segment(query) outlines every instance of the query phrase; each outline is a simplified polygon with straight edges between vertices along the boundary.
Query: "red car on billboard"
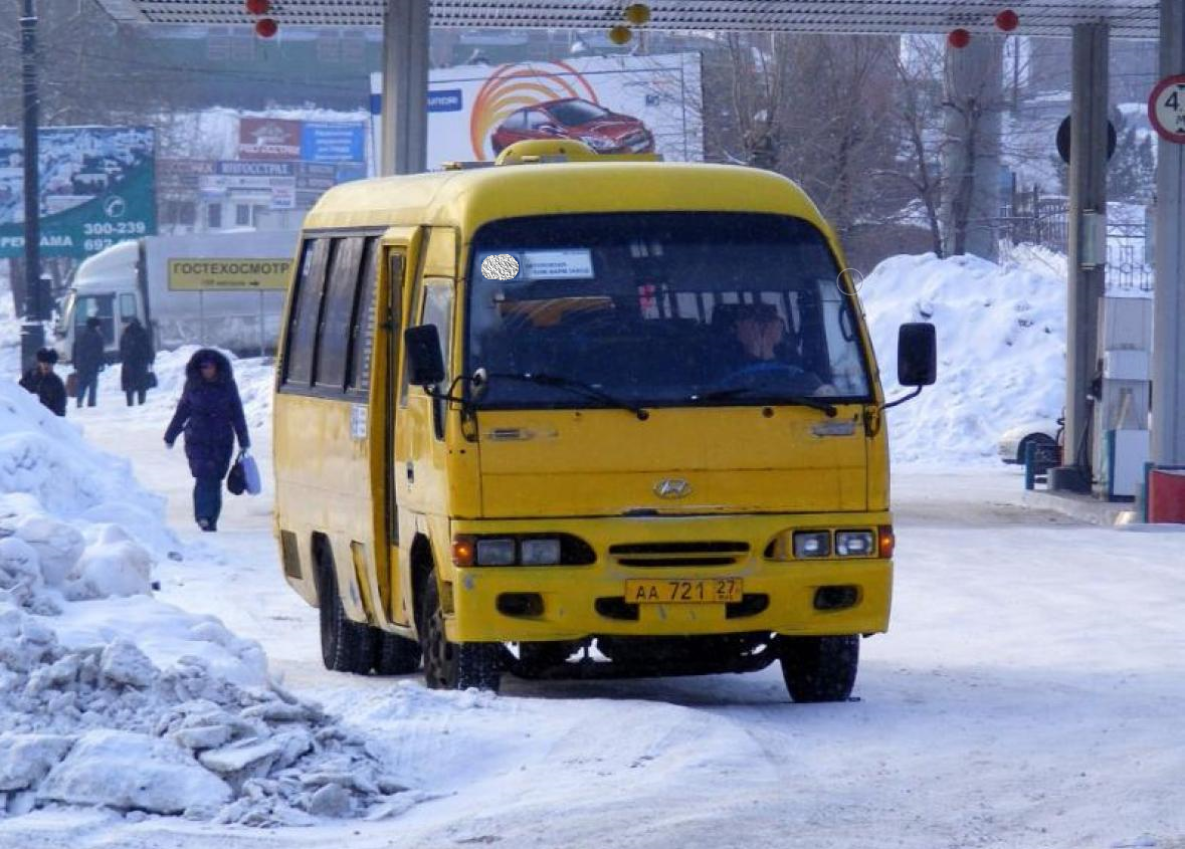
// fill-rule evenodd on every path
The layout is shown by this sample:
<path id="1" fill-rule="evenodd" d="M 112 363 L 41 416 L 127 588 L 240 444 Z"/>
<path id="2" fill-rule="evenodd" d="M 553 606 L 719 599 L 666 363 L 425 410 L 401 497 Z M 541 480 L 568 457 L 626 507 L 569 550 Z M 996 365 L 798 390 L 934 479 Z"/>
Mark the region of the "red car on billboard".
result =
<path id="1" fill-rule="evenodd" d="M 566 138 L 582 141 L 598 153 L 612 154 L 625 153 L 648 153 L 654 150 L 654 136 L 639 119 L 607 110 L 599 105 L 580 98 L 569 98 L 549 101 L 520 108 L 508 115 L 491 135 L 491 142 L 495 155 L 512 143 L 529 139 Z"/>

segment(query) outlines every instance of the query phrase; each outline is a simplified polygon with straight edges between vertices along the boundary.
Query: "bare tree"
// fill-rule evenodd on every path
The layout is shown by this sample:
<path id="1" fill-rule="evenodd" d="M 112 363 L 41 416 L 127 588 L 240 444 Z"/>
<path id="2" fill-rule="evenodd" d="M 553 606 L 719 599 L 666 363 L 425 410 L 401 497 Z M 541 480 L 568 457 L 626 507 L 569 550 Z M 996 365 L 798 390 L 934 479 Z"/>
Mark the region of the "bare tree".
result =
<path id="1" fill-rule="evenodd" d="M 898 39 L 882 37 L 848 38 L 778 34 L 732 35 L 725 37 L 726 48 L 721 57 L 705 57 L 705 99 L 713 88 L 729 95 L 707 104 L 711 111 L 704 117 L 708 149 L 722 159 L 774 170 L 796 180 L 809 194 L 845 241 L 857 243 L 863 233 L 874 230 L 888 213 L 878 175 L 893 164 L 896 144 L 889 129 L 894 110 L 892 72 Z"/>
<path id="2" fill-rule="evenodd" d="M 931 250 L 938 258 L 945 255 L 942 237 L 940 212 L 944 185 L 940 159 L 942 132 L 941 122 L 942 90 L 934 69 L 942 66 L 941 50 L 931 38 L 907 38 L 894 60 L 898 86 L 898 113 L 894 128 L 897 135 L 898 157 L 895 166 L 883 172 L 887 185 L 905 187 L 899 201 L 902 214 L 916 221 L 915 205 L 920 204 L 929 234 Z"/>

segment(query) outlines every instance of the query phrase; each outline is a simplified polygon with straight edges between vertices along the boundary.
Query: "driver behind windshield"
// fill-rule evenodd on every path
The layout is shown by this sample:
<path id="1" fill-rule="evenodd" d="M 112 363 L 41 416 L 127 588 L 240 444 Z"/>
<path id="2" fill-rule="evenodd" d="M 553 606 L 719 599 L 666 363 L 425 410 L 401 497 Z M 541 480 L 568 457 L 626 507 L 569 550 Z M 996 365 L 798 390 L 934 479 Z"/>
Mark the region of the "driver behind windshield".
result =
<path id="1" fill-rule="evenodd" d="M 775 306 L 767 303 L 745 305 L 743 310 L 736 318 L 733 330 L 746 359 L 753 362 L 772 361 L 778 358 L 777 353 L 785 335 L 785 328 Z"/>
<path id="2" fill-rule="evenodd" d="M 725 358 L 733 372 L 725 381 L 733 388 L 770 389 L 787 388 L 788 383 L 794 392 L 809 394 L 834 395 L 834 387 L 828 386 L 814 373 L 802 367 L 794 336 L 789 332 L 776 306 L 770 302 L 738 305 L 731 324 L 733 343 L 732 356 Z"/>

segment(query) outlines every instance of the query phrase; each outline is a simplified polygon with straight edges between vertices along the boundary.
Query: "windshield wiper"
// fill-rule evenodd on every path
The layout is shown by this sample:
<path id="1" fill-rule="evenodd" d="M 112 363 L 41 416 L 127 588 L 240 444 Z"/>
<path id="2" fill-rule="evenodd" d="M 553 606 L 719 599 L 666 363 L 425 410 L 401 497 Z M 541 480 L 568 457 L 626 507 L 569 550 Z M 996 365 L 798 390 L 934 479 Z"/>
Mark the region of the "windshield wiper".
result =
<path id="1" fill-rule="evenodd" d="M 539 372 L 541 373 L 491 373 L 484 375 L 485 380 L 500 379 L 512 380 L 557 388 L 588 399 L 600 401 L 608 406 L 632 412 L 641 422 L 651 417 L 648 411 L 636 405 L 616 397 L 586 382 L 564 376 Z"/>
<path id="2" fill-rule="evenodd" d="M 829 418 L 837 416 L 838 410 L 834 405 L 820 399 L 809 396 L 791 395 L 772 395 L 775 402 L 809 407 L 824 412 Z M 717 401 L 752 394 L 758 390 L 754 387 L 734 387 L 691 396 L 688 400 L 695 401 Z"/>

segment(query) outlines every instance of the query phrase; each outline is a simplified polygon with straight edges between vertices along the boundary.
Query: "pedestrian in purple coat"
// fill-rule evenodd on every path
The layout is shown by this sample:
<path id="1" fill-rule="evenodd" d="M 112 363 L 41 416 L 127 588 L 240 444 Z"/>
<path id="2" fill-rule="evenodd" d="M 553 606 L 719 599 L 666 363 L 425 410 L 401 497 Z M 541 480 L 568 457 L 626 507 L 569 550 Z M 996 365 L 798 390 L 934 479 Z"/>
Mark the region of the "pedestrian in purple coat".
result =
<path id="1" fill-rule="evenodd" d="M 205 531 L 215 531 L 221 508 L 221 485 L 230 468 L 236 435 L 241 450 L 248 450 L 250 443 L 243 408 L 230 363 L 224 355 L 214 349 L 202 348 L 192 356 L 186 367 L 186 383 L 176 411 L 164 435 L 165 444 L 171 449 L 177 437 L 183 432 L 185 437 L 185 452 L 194 480 L 194 513 L 197 524 Z"/>

